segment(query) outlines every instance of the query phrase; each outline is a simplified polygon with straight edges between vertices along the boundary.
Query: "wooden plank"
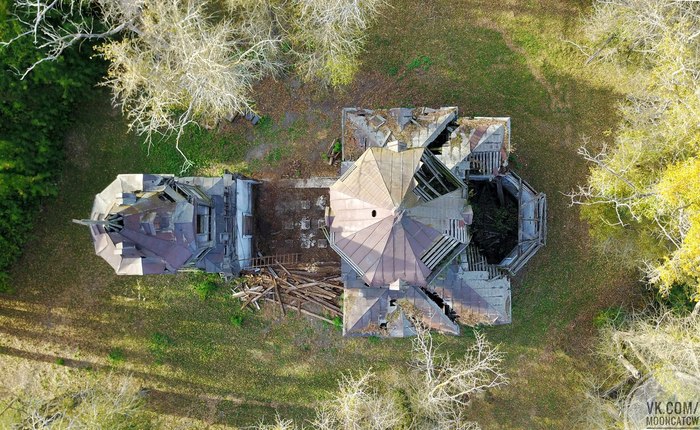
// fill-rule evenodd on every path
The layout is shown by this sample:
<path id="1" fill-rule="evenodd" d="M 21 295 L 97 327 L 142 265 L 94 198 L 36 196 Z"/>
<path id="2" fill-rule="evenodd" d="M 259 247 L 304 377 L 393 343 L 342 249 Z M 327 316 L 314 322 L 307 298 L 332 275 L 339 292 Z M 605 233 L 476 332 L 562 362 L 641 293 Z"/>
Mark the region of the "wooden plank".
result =
<path id="1" fill-rule="evenodd" d="M 341 291 L 344 287 L 343 286 L 331 284 L 327 282 L 325 282 L 321 280 L 310 278 L 309 277 L 296 274 L 293 274 L 292 276 L 306 282 L 315 282 L 322 286 L 323 286 L 334 289 L 341 289 Z"/>
<path id="2" fill-rule="evenodd" d="M 275 263 L 280 266 L 285 273 L 287 273 L 287 275 L 291 276 L 291 273 L 286 269 L 284 265 L 283 265 L 276 259 L 275 258 Z"/>
<path id="3" fill-rule="evenodd" d="M 334 321 L 328 319 L 319 315 L 313 313 L 302 308 L 300 308 L 299 311 L 304 314 L 321 320 L 329 323 L 333 325 L 335 324 Z"/>
<path id="4" fill-rule="evenodd" d="M 272 279 L 273 283 L 274 287 L 273 286 L 274 295 L 276 298 L 278 302 L 283 315 L 286 315 L 286 311 L 284 307 L 284 305 L 280 296 L 279 287 L 276 279 L 274 278 Z"/>
<path id="5" fill-rule="evenodd" d="M 254 303 L 256 301 L 261 297 L 268 293 L 273 287 L 274 289 L 274 283 L 273 285 L 265 289 L 259 296 L 255 297 L 250 297 L 241 307 L 242 310 L 252 302 Z"/>
<path id="6" fill-rule="evenodd" d="M 340 314 L 341 314 L 341 310 L 338 306 L 319 300 L 309 297 L 303 297 L 306 301 L 312 303 L 316 304 L 333 313 Z"/>
<path id="7" fill-rule="evenodd" d="M 332 324 L 336 324 L 331 320 L 307 310 L 301 307 L 297 307 L 298 311 L 303 314 L 306 315 L 316 318 L 329 323 Z M 267 297 L 264 300 L 275 303 L 275 300 Z"/>

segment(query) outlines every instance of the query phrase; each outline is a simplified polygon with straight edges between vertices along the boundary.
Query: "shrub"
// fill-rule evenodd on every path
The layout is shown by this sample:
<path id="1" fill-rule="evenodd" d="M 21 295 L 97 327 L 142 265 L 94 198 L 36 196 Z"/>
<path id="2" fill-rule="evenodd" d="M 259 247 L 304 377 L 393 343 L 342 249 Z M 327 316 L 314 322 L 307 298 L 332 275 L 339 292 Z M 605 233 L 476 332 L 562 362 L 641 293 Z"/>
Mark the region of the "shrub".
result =
<path id="1" fill-rule="evenodd" d="M 214 293 L 218 287 L 214 281 L 210 280 L 205 280 L 200 282 L 194 286 L 195 291 L 200 299 L 203 301 L 210 297 Z"/>
<path id="2" fill-rule="evenodd" d="M 24 37 L 7 46 L 0 47 L 0 109 L 0 292 L 12 292 L 7 274 L 7 270 L 21 254 L 24 244 L 29 237 L 40 204 L 57 193 L 56 179 L 61 165 L 63 136 L 70 125 L 74 104 L 83 98 L 96 79 L 102 68 L 101 63 L 85 61 L 92 51 L 87 43 L 82 56 L 78 50 L 68 50 L 60 61 L 49 61 L 41 63 L 23 79 L 9 70 L 24 70 L 41 57 L 30 37 Z M 0 0 L 0 40 L 6 41 L 27 30 L 18 20 L 11 19 L 12 1 Z"/>
<path id="3" fill-rule="evenodd" d="M 110 363 L 115 364 L 123 362 L 125 359 L 125 354 L 122 348 L 112 348 L 109 353 L 108 355 L 108 359 Z"/>
<path id="4" fill-rule="evenodd" d="M 243 323 L 244 319 L 245 318 L 241 315 L 232 315 L 229 320 L 231 325 L 235 327 L 241 327 Z"/>
<path id="5" fill-rule="evenodd" d="M 338 140 L 336 140 L 333 145 L 332 153 L 341 153 L 342 149 L 342 145 L 340 141 Z"/>
<path id="6" fill-rule="evenodd" d="M 163 361 L 166 355 L 174 344 L 174 340 L 167 335 L 159 332 L 156 332 L 151 336 L 149 344 L 149 350 L 155 359 L 157 364 L 162 364 Z"/>
<path id="7" fill-rule="evenodd" d="M 422 55 L 415 58 L 408 64 L 407 69 L 409 70 L 413 70 L 421 68 L 425 71 L 429 70 L 430 66 L 433 64 L 431 59 L 428 56 Z"/>
<path id="8" fill-rule="evenodd" d="M 367 338 L 369 342 L 373 344 L 377 344 L 380 343 L 381 339 L 380 337 L 375 335 L 372 335 Z"/>
<path id="9" fill-rule="evenodd" d="M 673 311 L 681 315 L 686 314 L 692 311 L 696 303 L 688 300 L 688 298 L 692 296 L 692 287 L 677 284 L 668 290 L 668 294 L 664 295 L 660 293 L 656 296 L 658 301 Z"/>

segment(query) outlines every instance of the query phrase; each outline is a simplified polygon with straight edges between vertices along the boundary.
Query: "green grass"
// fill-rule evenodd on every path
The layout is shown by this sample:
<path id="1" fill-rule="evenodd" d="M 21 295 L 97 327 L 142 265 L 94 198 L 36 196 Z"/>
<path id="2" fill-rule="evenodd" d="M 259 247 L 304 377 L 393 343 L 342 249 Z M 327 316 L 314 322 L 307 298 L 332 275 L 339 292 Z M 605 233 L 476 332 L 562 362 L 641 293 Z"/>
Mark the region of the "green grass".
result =
<path id="1" fill-rule="evenodd" d="M 595 316 L 593 320 L 593 324 L 596 328 L 600 329 L 608 326 L 619 327 L 625 320 L 627 315 L 625 310 L 619 306 L 615 306 L 606 308 L 601 311 Z"/>
<path id="2" fill-rule="evenodd" d="M 173 339 L 169 336 L 159 332 L 157 332 L 152 334 L 149 340 L 148 349 L 157 364 L 162 364 L 171 351 L 175 343 Z"/>
<path id="3" fill-rule="evenodd" d="M 357 83 L 339 92 L 314 94 L 307 98 L 289 96 L 284 81 L 269 85 L 267 104 L 295 109 L 300 118 L 285 127 L 281 113 L 268 115 L 255 128 L 240 124 L 221 134 L 193 127 L 182 137 L 182 148 L 196 164 L 187 174 L 220 174 L 225 169 L 251 174 L 281 169 L 294 157 L 305 159 L 313 153 L 306 143 L 318 140 L 304 113 L 326 109 L 324 102 L 372 107 L 457 105 L 463 115 L 511 115 L 518 173 L 548 195 L 550 216 L 548 243 L 513 285 L 513 324 L 483 329 L 491 340 L 502 344 L 511 385 L 474 401 L 467 414 L 488 429 L 569 429 L 575 427 L 567 412 L 576 406 L 584 374 L 595 364 L 587 354 L 596 316 L 605 308 L 625 305 L 630 290 L 627 273 L 616 268 L 614 263 L 594 254 L 588 242 L 587 228 L 562 194 L 583 181 L 588 169 L 576 154 L 580 134 L 602 143 L 610 138 L 604 132 L 614 128 L 617 95 L 594 78 L 580 73 L 581 67 L 561 38 L 570 32 L 580 12 L 578 3 L 453 1 L 419 2 L 401 0 L 385 11 L 385 18 L 372 30 Z M 248 426 L 265 417 L 310 418 L 314 404 L 334 390 L 340 373 L 370 368 L 381 374 L 408 361 L 410 339 L 342 339 L 336 327 L 290 313 L 284 319 L 267 307 L 261 312 L 241 313 L 239 301 L 224 293 L 192 292 L 203 279 L 196 275 L 119 277 L 96 255 L 87 230 L 69 219 L 88 217 L 94 196 L 122 172 L 178 173 L 183 162 L 170 140 L 156 141 L 150 149 L 128 131 L 123 118 L 109 106 L 109 94 L 96 90 L 93 100 L 85 100 L 76 113 L 76 124 L 66 142 L 67 159 L 58 197 L 44 208 L 30 244 L 12 274 L 13 294 L 0 295 L 0 367 L 5 377 L 26 364 L 41 368 L 59 363 L 82 368 L 110 368 L 109 345 L 118 345 L 126 358 L 113 370 L 130 374 L 151 390 L 146 406 L 173 428 L 184 422 L 198 429 L 213 424 Z M 468 329 L 461 337 L 438 336 L 442 348 L 459 355 L 473 340 Z M 387 75 L 387 66 L 408 67 L 428 53 L 412 73 L 403 73 L 398 79 Z M 329 114 L 328 139 L 338 136 L 340 112 Z"/>
<path id="4" fill-rule="evenodd" d="M 407 70 L 411 71 L 420 68 L 425 71 L 428 71 L 433 63 L 429 56 L 424 55 L 416 57 L 412 60 L 411 60 L 407 66 Z"/>
<path id="5" fill-rule="evenodd" d="M 289 154 L 289 148 L 285 146 L 277 146 L 268 152 L 265 159 L 270 165 L 275 166 L 279 164 L 279 162 Z"/>

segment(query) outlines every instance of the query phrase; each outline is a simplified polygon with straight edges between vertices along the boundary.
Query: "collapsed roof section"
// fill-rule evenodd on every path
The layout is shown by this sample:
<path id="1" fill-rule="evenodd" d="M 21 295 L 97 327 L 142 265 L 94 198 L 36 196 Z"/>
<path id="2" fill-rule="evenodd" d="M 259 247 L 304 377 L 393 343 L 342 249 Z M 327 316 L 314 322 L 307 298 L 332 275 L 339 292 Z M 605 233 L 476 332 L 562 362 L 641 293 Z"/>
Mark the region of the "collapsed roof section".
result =
<path id="1" fill-rule="evenodd" d="M 197 269 L 231 276 L 236 275 L 252 256 L 252 191 L 253 181 L 229 174 L 216 178 L 191 177 L 179 178 L 169 175 L 141 174 L 122 174 L 95 197 L 90 219 L 75 221 L 89 226 L 96 252 L 112 266 L 118 275 L 170 274 L 180 271 Z"/>
<path id="2" fill-rule="evenodd" d="M 480 179 L 490 179 L 506 171 L 510 149 L 510 117 L 458 117 L 458 109 L 454 107 L 443 107 L 438 109 L 422 108 L 398 108 L 374 110 L 355 108 L 345 108 L 342 114 L 343 159 L 347 161 L 355 161 L 366 149 L 375 147 L 396 149 L 427 148 L 448 168 L 461 178 Z"/>
<path id="3" fill-rule="evenodd" d="M 367 149 L 374 147 L 390 147 L 400 145 L 404 148 L 421 148 L 426 147 L 445 131 L 446 127 L 457 118 L 458 111 L 457 107 L 445 107 L 437 109 L 423 108 L 399 108 L 375 110 L 354 108 L 343 108 L 342 129 L 343 127 L 343 160 L 355 160 Z"/>
<path id="4" fill-rule="evenodd" d="M 460 118 L 449 128 L 450 132 L 449 140 L 440 147 L 438 158 L 449 168 L 459 176 L 463 178 L 467 177 L 472 180 L 485 179 L 490 179 L 505 172 L 508 164 L 508 158 L 510 151 L 510 117 L 476 117 L 474 118 Z"/>

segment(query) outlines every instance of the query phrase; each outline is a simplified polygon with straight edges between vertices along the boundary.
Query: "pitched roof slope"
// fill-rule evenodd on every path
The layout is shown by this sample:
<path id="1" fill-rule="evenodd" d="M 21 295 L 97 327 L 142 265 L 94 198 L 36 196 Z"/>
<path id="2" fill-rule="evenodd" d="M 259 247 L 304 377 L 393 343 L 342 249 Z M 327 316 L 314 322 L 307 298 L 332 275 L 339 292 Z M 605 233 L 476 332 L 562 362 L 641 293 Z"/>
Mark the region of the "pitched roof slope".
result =
<path id="1" fill-rule="evenodd" d="M 369 148 L 357 161 L 330 189 L 330 213 L 329 222 L 332 246 L 342 257 L 346 259 L 369 286 L 383 286 L 399 279 L 424 287 L 437 259 L 433 258 L 429 264 L 422 259 L 434 245 L 440 244 L 443 253 L 468 240 L 462 216 L 467 201 L 462 197 L 461 188 L 431 201 L 422 200 L 413 191 L 417 184 L 415 174 L 421 167 L 425 148 L 409 149 L 399 152 L 383 148 Z M 432 252 L 431 256 L 443 254 Z M 455 234 L 455 225 L 460 234 Z"/>
<path id="2" fill-rule="evenodd" d="M 459 334 L 460 330 L 458 325 L 451 320 L 420 288 L 412 286 L 406 286 L 399 290 L 393 290 L 385 288 L 347 288 L 345 292 L 344 308 L 343 332 L 345 336 L 358 336 L 387 333 L 392 336 L 399 337 L 415 334 L 412 325 L 406 315 L 406 311 L 417 314 L 425 325 L 429 328 L 453 334 Z"/>
<path id="3" fill-rule="evenodd" d="M 103 223 L 90 225 L 90 230 L 93 237 L 96 254 L 104 258 L 115 270 L 116 274 L 129 275 L 155 274 L 174 271 L 188 260 L 196 250 L 194 223 L 194 206 L 184 199 L 177 201 L 161 199 L 157 196 L 167 188 L 170 176 L 135 174 L 121 174 L 95 198 L 91 213 L 91 219 Z M 109 228 L 113 222 L 118 228 Z"/>

